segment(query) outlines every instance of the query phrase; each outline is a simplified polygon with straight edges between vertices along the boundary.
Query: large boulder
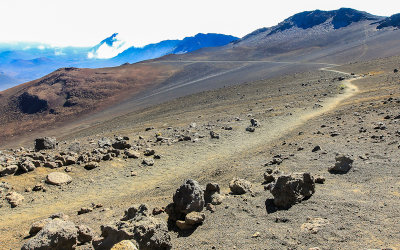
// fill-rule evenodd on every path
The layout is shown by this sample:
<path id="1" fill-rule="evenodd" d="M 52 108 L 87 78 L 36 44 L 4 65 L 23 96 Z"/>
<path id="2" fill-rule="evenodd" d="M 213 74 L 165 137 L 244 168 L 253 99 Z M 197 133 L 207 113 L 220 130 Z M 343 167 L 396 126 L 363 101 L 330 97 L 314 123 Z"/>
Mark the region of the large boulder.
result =
<path id="1" fill-rule="evenodd" d="M 48 174 L 46 178 L 46 183 L 53 185 L 60 185 L 67 184 L 71 182 L 72 182 L 72 178 L 68 175 L 64 173 L 58 172 L 54 172 L 49 174 Z"/>
<path id="2" fill-rule="evenodd" d="M 48 149 L 53 149 L 56 147 L 57 143 L 56 138 L 50 137 L 42 137 L 44 138 L 39 138 L 35 139 L 35 144 L 34 142 L 35 150 L 38 151 Z"/>
<path id="3" fill-rule="evenodd" d="M 271 193 L 274 197 L 274 203 L 277 207 L 287 209 L 299 202 L 310 197 L 314 194 L 315 190 L 315 185 L 313 177 L 308 173 L 297 173 L 299 174 L 287 175 L 282 175 L 278 177 L 274 184 L 271 185 L 270 190 Z"/>
<path id="4" fill-rule="evenodd" d="M 237 195 L 241 195 L 250 192 L 251 194 L 252 190 L 252 184 L 248 181 L 243 179 L 235 178 L 228 184 L 232 193 L 233 194 Z"/>
<path id="5" fill-rule="evenodd" d="M 196 180 L 188 179 L 178 188 L 173 196 L 173 200 L 174 206 L 176 211 L 180 213 L 187 214 L 191 212 L 200 212 L 203 210 L 205 203 L 204 197 L 204 193 L 202 188 Z"/>
<path id="6" fill-rule="evenodd" d="M 37 221 L 32 224 L 30 230 L 29 229 L 29 234 L 30 236 L 34 236 L 40 231 L 49 223 L 54 219 L 57 218 L 66 221 L 70 218 L 69 217 L 63 213 L 58 213 L 52 215 L 48 218 Z"/>
<path id="7" fill-rule="evenodd" d="M 128 141 L 122 138 L 116 138 L 112 144 L 112 146 L 115 150 L 116 149 L 122 150 L 131 148 L 131 144 L 128 143 Z"/>
<path id="8" fill-rule="evenodd" d="M 72 142 L 68 147 L 68 150 L 69 152 L 78 153 L 81 151 L 80 143 L 78 141 L 74 141 L 76 142 Z"/>
<path id="9" fill-rule="evenodd" d="M 85 225 L 80 225 L 77 227 L 78 231 L 78 235 L 77 239 L 80 244 L 83 244 L 91 242 L 94 239 L 95 235 L 93 230 L 89 227 Z"/>
<path id="10" fill-rule="evenodd" d="M 11 175 L 13 175 L 17 172 L 18 168 L 18 166 L 16 165 L 12 165 L 4 167 L 0 166 L 0 177 Z"/>
<path id="11" fill-rule="evenodd" d="M 111 139 L 106 137 L 102 137 L 102 138 L 98 140 L 98 145 L 100 148 L 109 147 L 113 144 L 112 143 Z"/>
<path id="12" fill-rule="evenodd" d="M 40 231 L 50 222 L 53 220 L 51 218 L 47 218 L 39 221 L 34 222 L 31 226 L 29 231 L 29 235 L 32 236 L 34 236 Z"/>
<path id="13" fill-rule="evenodd" d="M 125 157 L 132 158 L 136 159 L 140 157 L 140 153 L 138 151 L 132 150 L 127 150 L 123 153 L 127 156 Z"/>
<path id="14" fill-rule="evenodd" d="M 197 225 L 203 223 L 203 222 L 205 219 L 205 215 L 204 213 L 196 212 L 191 212 L 185 216 L 185 223 L 191 225 Z"/>
<path id="15" fill-rule="evenodd" d="M 90 162 L 86 163 L 84 167 L 86 170 L 90 170 L 100 167 L 99 163 L 95 162 Z"/>
<path id="16" fill-rule="evenodd" d="M 342 154 L 338 154 L 335 158 L 336 161 L 335 165 L 329 168 L 328 171 L 333 174 L 346 174 L 352 167 L 354 160 L 348 156 Z"/>
<path id="17" fill-rule="evenodd" d="M 206 191 L 205 189 L 204 195 L 205 203 L 208 204 L 217 205 L 221 204 L 223 199 L 224 199 L 224 196 L 220 194 L 220 188 L 218 184 L 216 183 L 208 183 L 206 186 Z"/>
<path id="18" fill-rule="evenodd" d="M 122 240 L 134 240 L 138 243 L 138 248 L 142 250 L 165 249 L 171 249 L 172 245 L 170 236 L 168 232 L 167 224 L 163 221 L 157 218 L 150 216 L 146 205 L 142 204 L 128 209 L 125 213 L 125 217 L 122 220 L 106 226 L 101 226 L 102 236 L 104 239 L 100 244 L 98 248 L 101 249 L 109 249 Z"/>
<path id="19" fill-rule="evenodd" d="M 134 243 L 130 240 L 124 240 L 122 241 L 121 241 L 114 245 L 111 249 L 112 250 L 138 250 L 138 249 Z"/>
<path id="20" fill-rule="evenodd" d="M 23 250 L 42 249 L 50 249 L 65 250 L 74 249 L 76 244 L 77 244 L 78 230 L 74 223 L 56 218 L 51 221 L 44 226 L 43 229 L 38 232 L 35 237 L 32 238 L 23 245 L 21 249 Z"/>
<path id="21" fill-rule="evenodd" d="M 5 198 L 9 203 L 11 206 L 13 208 L 18 206 L 21 205 L 24 200 L 24 196 L 16 192 L 11 192 L 7 194 Z"/>
<path id="22" fill-rule="evenodd" d="M 6 195 L 13 189 L 11 185 L 5 182 L 0 182 L 0 199 L 1 199 L 5 197 L 2 197 Z"/>
<path id="23" fill-rule="evenodd" d="M 35 170 L 35 168 L 36 168 L 34 163 L 30 160 L 27 159 L 19 163 L 19 168 L 20 172 L 25 173 Z"/>

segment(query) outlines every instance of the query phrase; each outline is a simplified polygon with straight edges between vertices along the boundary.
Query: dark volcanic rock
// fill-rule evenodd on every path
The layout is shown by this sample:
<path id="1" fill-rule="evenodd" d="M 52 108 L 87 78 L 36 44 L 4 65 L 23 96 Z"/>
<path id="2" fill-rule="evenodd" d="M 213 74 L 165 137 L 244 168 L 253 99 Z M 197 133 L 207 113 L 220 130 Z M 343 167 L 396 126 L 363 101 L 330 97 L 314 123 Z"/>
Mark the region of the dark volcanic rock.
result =
<path id="1" fill-rule="evenodd" d="M 32 238 L 23 245 L 21 249 L 23 250 L 40 249 L 59 249 L 61 250 L 74 249 L 76 244 L 77 244 L 78 230 L 74 223 L 56 218 L 51 221 L 43 227 L 43 229 L 38 232 L 35 237 Z"/>
<path id="2" fill-rule="evenodd" d="M 311 197 L 315 190 L 315 185 L 313 177 L 308 173 L 299 173 L 301 174 L 286 175 L 282 175 L 278 177 L 275 183 L 271 186 L 270 191 L 274 198 L 274 203 L 277 207 L 286 209 L 298 203 L 307 198 Z"/>
<path id="3" fill-rule="evenodd" d="M 17 172 L 18 168 L 18 166 L 16 165 L 9 165 L 11 166 L 3 167 L 0 166 L 0 177 L 6 176 L 9 175 L 13 175 Z"/>
<path id="4" fill-rule="evenodd" d="M 56 147 L 57 143 L 56 139 L 52 137 L 42 137 L 44 138 L 39 138 L 35 139 L 35 144 L 34 142 L 35 150 L 38 151 L 48 149 L 53 149 Z"/>
<path id="5" fill-rule="evenodd" d="M 142 205 L 131 207 L 125 212 L 125 216 L 122 221 L 119 221 L 109 225 L 101 226 L 102 236 L 104 239 L 100 244 L 99 249 L 110 249 L 115 244 L 123 240 L 135 240 L 138 244 L 140 250 L 167 249 L 172 249 L 171 239 L 168 230 L 167 224 L 163 221 L 157 218 L 150 216 L 146 205 L 142 204 Z"/>
<path id="6" fill-rule="evenodd" d="M 203 210 L 205 204 L 204 197 L 204 193 L 200 185 L 194 180 L 191 179 L 187 180 L 178 188 L 173 196 L 173 201 L 175 205 L 175 210 L 180 213 L 187 214 L 194 211 L 199 212 Z"/>
<path id="7" fill-rule="evenodd" d="M 129 208 L 123 213 L 125 213 L 123 219 L 122 217 L 121 221 L 127 221 L 131 219 L 137 218 L 139 216 L 148 216 L 149 214 L 149 210 L 147 205 L 145 204 L 139 204 L 141 205 L 136 205 Z"/>
<path id="8" fill-rule="evenodd" d="M 82 244 L 87 243 L 92 241 L 95 235 L 93 230 L 89 227 L 85 225 L 81 225 L 77 227 L 78 231 L 78 238 L 77 238 L 80 244 Z"/>
<path id="9" fill-rule="evenodd" d="M 210 131 L 210 137 L 213 139 L 219 139 L 220 137 L 221 136 L 217 133 L 213 131 Z"/>
<path id="10" fill-rule="evenodd" d="M 205 203 L 218 203 L 217 201 L 220 196 L 220 188 L 218 184 L 216 183 L 208 183 L 206 186 L 206 191 L 205 189 L 204 195 Z"/>
<path id="11" fill-rule="evenodd" d="M 351 157 L 344 155 L 340 154 L 335 157 L 336 162 L 334 166 L 331 167 L 327 170 L 331 173 L 336 174 L 346 174 L 352 167 L 354 160 L 350 158 Z"/>
<path id="12" fill-rule="evenodd" d="M 84 168 L 87 170 L 91 170 L 99 167 L 100 165 L 96 162 L 90 162 L 86 164 L 85 164 Z"/>
<path id="13" fill-rule="evenodd" d="M 248 127 L 247 126 L 246 131 L 251 132 L 255 132 L 255 127 Z"/>
<path id="14" fill-rule="evenodd" d="M 317 145 L 318 146 L 315 146 L 312 150 L 312 152 L 316 152 L 321 150 L 321 147 Z"/>
<path id="15" fill-rule="evenodd" d="M 121 150 L 126 149 L 132 148 L 131 147 L 131 145 L 125 140 L 115 140 L 112 145 L 113 148 Z"/>
<path id="16" fill-rule="evenodd" d="M 29 160 L 26 160 L 20 163 L 19 164 L 19 168 L 20 172 L 25 173 L 35 170 L 36 167 L 35 166 L 33 162 Z"/>

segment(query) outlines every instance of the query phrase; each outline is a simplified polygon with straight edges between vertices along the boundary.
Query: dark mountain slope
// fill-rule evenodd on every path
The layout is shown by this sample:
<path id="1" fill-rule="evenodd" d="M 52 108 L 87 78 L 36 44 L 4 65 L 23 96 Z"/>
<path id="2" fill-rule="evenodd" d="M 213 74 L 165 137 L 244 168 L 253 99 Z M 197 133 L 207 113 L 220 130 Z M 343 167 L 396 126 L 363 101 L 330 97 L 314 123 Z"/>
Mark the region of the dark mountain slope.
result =
<path id="1" fill-rule="evenodd" d="M 279 31 L 283 31 L 290 28 L 295 27 L 306 29 L 311 28 L 326 22 L 329 21 L 332 23 L 334 29 L 337 29 L 345 27 L 351 24 L 351 23 L 368 20 L 379 20 L 380 18 L 365 12 L 359 11 L 353 9 L 345 8 L 338 9 L 340 10 L 326 11 L 317 10 L 313 11 L 308 11 L 297 14 L 285 20 L 272 30 L 270 34 L 273 34 Z"/>
<path id="2" fill-rule="evenodd" d="M 193 37 L 187 37 L 178 43 L 176 48 L 174 49 L 173 53 L 185 53 L 194 51 L 202 48 L 209 47 L 216 47 L 223 46 L 232 42 L 238 39 L 237 37 L 227 35 L 217 34 L 210 33 L 206 34 L 199 33 Z"/>
<path id="3" fill-rule="evenodd" d="M 387 27 L 391 27 L 400 28 L 400 13 L 398 14 L 393 15 L 390 17 L 386 18 L 383 20 L 377 23 L 379 23 L 379 25 L 377 27 L 377 29 L 381 29 Z"/>

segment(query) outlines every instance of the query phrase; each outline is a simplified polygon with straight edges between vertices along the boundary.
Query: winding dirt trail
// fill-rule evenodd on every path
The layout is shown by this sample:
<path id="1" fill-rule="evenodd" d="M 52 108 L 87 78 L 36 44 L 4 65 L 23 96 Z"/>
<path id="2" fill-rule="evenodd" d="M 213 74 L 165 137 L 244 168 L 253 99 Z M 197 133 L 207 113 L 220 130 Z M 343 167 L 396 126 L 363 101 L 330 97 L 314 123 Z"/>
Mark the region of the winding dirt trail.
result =
<path id="1" fill-rule="evenodd" d="M 296 111 L 290 116 L 279 116 L 266 121 L 261 120 L 262 126 L 253 133 L 244 132 L 245 127 L 232 131 L 232 135 L 226 140 L 216 140 L 204 145 L 196 146 L 195 150 L 191 147 L 184 148 L 178 155 L 170 155 L 166 152 L 167 158 L 171 158 L 166 163 L 141 174 L 133 181 L 129 178 L 100 178 L 83 190 L 59 192 L 57 199 L 49 200 L 44 203 L 32 203 L 14 210 L 7 214 L 0 214 L 0 228 L 5 231 L 3 235 L 7 238 L 12 236 L 12 228 L 29 226 L 32 222 L 58 212 L 75 213 L 83 204 L 98 203 L 112 203 L 119 204 L 137 199 L 147 194 L 149 190 L 154 190 L 155 186 L 171 187 L 171 191 L 184 178 L 200 176 L 204 173 L 209 173 L 216 170 L 220 163 L 246 156 L 250 152 L 262 147 L 278 139 L 304 124 L 311 119 L 333 110 L 345 100 L 356 94 L 359 89 L 352 82 L 360 78 L 358 77 L 341 81 L 345 87 L 343 93 L 331 98 L 326 99 L 320 103 L 323 107 L 315 108 L 311 106 L 306 109 Z M 334 70 L 329 68 L 324 68 L 320 70 L 334 72 L 349 75 L 348 73 Z M 115 161 L 114 168 L 123 167 L 124 162 Z"/>

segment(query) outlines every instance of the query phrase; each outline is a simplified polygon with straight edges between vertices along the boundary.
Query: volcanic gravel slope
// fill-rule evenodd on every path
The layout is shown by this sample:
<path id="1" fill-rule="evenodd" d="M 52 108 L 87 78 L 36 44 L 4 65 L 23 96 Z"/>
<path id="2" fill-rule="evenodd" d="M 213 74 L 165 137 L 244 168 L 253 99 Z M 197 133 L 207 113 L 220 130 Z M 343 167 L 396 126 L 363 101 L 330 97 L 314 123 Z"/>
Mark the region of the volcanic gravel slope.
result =
<path id="1" fill-rule="evenodd" d="M 326 12 L 317 11 L 300 13 L 287 19 L 273 27 L 258 30 L 233 43 L 220 47 L 199 49 L 191 53 L 171 55 L 130 65 L 125 64 L 118 67 L 99 69 L 84 69 L 68 68 L 60 69 L 42 78 L 16 87 L 0 93 L 0 143 L 1 147 L 21 145 L 44 133 L 60 136 L 136 110 L 169 101 L 179 97 L 228 86 L 275 78 L 283 75 L 317 70 L 318 68 L 335 64 L 343 64 L 397 55 L 400 50 L 400 30 L 390 25 L 382 29 L 377 28 L 384 19 L 367 13 L 349 9 L 342 9 L 334 11 Z M 33 106 L 35 109 L 27 109 L 26 106 Z"/>
<path id="2" fill-rule="evenodd" d="M 399 57 L 390 57 L 288 75 L 194 94 L 120 116 L 57 138 L 60 142 L 54 153 L 62 151 L 75 141 L 79 141 L 83 151 L 92 151 L 101 137 L 128 136 L 130 144 L 140 146 L 140 159 L 115 158 L 111 161 L 101 161 L 98 168 L 87 170 L 81 165 L 72 165 L 72 183 L 60 187 L 43 184 L 47 192 L 35 192 L 28 190 L 43 181 L 49 172 L 64 172 L 64 168 L 52 169 L 40 167 L 29 173 L 1 178 L 26 198 L 20 206 L 12 208 L 5 200 L 1 200 L 0 214 L 1 246 L 5 249 L 15 249 L 25 242 L 31 223 L 58 212 L 65 212 L 74 223 L 88 225 L 100 234 L 100 226 L 121 218 L 124 210 L 134 204 L 147 203 L 151 207 L 164 207 L 169 204 L 176 189 L 188 178 L 196 179 L 202 185 L 212 182 L 218 182 L 225 199 L 215 208 L 215 212 L 205 211 L 205 222 L 193 231 L 183 232 L 174 228 L 170 232 L 174 249 L 300 249 L 318 247 L 322 249 L 399 248 L 400 162 L 399 153 L 400 75 L 393 70 L 399 67 Z M 272 195 L 263 188 L 263 173 L 270 167 L 279 169 L 285 173 L 309 172 L 314 176 L 323 175 L 326 180 L 324 184 L 316 184 L 316 194 L 286 210 L 279 210 L 271 203 Z M 336 153 L 348 154 L 354 160 L 353 167 L 347 174 L 337 175 L 328 172 L 328 168 L 334 165 Z M 253 194 L 229 195 L 228 182 L 235 177 L 246 179 L 253 184 Z M 162 159 L 155 159 L 154 166 L 143 166 L 143 149 L 152 147 Z M 76 212 L 92 203 L 102 203 L 103 207 L 81 215 Z M 250 118 L 256 118 L 261 125 L 252 133 L 245 130 L 250 124 Z M 282 160 L 281 165 L 264 166 L 278 154 Z M 157 142 L 156 135 L 171 139 L 167 143 Z M 210 139 L 210 130 L 220 134 L 220 139 Z M 162 213 L 156 217 L 166 221 L 167 215 Z M 16 156 L 24 153 L 26 148 L 15 151 Z M 320 146 L 321 150 L 312 152 L 315 146 Z M 189 136 L 190 140 L 180 139 Z"/>

